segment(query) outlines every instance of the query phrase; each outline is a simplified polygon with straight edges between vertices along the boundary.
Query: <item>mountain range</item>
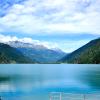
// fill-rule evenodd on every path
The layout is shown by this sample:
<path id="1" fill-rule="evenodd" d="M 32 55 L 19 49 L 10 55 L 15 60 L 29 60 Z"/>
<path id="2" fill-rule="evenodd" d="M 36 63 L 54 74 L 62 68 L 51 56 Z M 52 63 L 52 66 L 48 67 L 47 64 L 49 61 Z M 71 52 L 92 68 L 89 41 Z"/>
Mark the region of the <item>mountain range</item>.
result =
<path id="1" fill-rule="evenodd" d="M 10 46 L 15 48 L 21 52 L 26 56 L 28 57 L 33 61 L 35 61 L 41 63 L 53 63 L 57 61 L 59 59 L 65 56 L 67 54 L 65 53 L 59 49 L 55 48 L 51 49 L 53 48 L 49 49 L 43 45 L 42 44 L 28 43 L 17 41 L 11 41 L 7 43 L 9 44 L 7 45 L 11 45 Z"/>
<path id="2" fill-rule="evenodd" d="M 1 43 L 2 45 L 0 45 L 0 50 L 1 52 L 0 57 L 2 58 L 3 55 L 3 59 L 1 59 L 2 62 L 0 63 L 54 63 L 59 59 L 65 56 L 66 54 L 66 53 L 57 48 L 53 48 L 49 49 L 43 45 L 42 44 L 28 43 L 23 42 L 19 41 L 11 41 L 7 42 L 5 44 L 3 43 Z M 3 44 L 5 46 L 2 46 Z M 22 61 L 19 60 L 23 59 L 22 60 Z M 6 60 L 7 58 L 7 62 Z"/>
<path id="3" fill-rule="evenodd" d="M 100 38 L 93 40 L 88 43 L 80 48 L 69 54 L 64 57 L 57 62 L 61 63 L 67 63 L 82 64 L 99 64 L 100 62 Z"/>
<path id="4" fill-rule="evenodd" d="M 67 54 L 61 50 L 57 48 L 48 48 L 45 46 L 41 44 L 29 43 L 18 41 L 11 41 L 4 43 L 0 43 L 0 63 L 37 63 L 41 64 L 56 63 L 63 63 L 80 64 L 99 64 L 100 62 L 100 38 L 96 39 L 91 41 L 85 45 L 76 50 L 71 53 Z"/>

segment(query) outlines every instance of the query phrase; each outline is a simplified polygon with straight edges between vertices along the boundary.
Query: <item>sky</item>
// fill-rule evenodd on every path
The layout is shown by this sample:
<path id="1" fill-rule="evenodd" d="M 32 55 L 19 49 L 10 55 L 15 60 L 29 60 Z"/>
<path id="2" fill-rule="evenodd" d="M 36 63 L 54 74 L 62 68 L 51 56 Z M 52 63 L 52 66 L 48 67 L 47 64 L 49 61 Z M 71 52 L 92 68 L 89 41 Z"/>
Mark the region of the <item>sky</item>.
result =
<path id="1" fill-rule="evenodd" d="M 56 47 L 62 49 L 62 50 L 67 52 L 71 52 L 82 46 L 90 41 L 91 40 L 100 37 L 100 0 L 0 0 L 0 40 L 3 41 L 16 40 L 22 40 L 30 42 L 36 42 L 41 43 L 49 47 L 53 47 L 52 48 Z"/>

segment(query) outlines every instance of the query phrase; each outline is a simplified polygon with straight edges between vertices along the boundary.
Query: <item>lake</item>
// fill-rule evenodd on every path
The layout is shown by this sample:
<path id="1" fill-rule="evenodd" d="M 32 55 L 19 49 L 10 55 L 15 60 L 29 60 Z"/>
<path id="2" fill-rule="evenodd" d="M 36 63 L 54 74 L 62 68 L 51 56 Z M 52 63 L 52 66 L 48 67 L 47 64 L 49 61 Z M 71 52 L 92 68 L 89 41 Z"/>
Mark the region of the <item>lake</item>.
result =
<path id="1" fill-rule="evenodd" d="M 29 64 L 1 64 L 0 67 L 0 95 L 3 99 L 4 100 L 49 100 L 50 98 L 49 94 L 52 92 L 60 92 L 78 94 L 82 94 L 99 93 L 100 91 L 100 65 L 90 64 L 91 65 L 85 64 L 45 64 L 33 64 L 35 65 Z"/>

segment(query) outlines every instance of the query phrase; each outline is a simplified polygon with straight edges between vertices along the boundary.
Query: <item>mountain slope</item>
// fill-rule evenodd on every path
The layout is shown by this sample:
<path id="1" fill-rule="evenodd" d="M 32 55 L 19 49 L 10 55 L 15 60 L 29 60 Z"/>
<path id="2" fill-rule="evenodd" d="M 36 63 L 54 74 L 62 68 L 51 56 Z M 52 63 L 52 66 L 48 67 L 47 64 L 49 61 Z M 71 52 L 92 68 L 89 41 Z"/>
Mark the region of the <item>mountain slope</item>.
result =
<path id="1" fill-rule="evenodd" d="M 0 63 L 35 63 L 27 57 L 25 56 L 19 51 L 15 48 L 9 46 L 9 45 L 2 43 L 0 43 Z"/>
<path id="2" fill-rule="evenodd" d="M 60 60 L 57 62 L 59 62 L 63 63 L 61 62 L 66 63 L 72 63 L 87 64 L 99 64 L 100 62 L 100 38 L 93 40 L 88 43 L 82 47 L 78 49 L 70 54 L 64 57 Z"/>
<path id="3" fill-rule="evenodd" d="M 43 45 L 42 44 L 30 43 L 26 43 L 18 41 L 10 41 L 8 44 L 13 47 L 14 47 L 24 54 L 24 55 L 28 57 L 33 61 L 35 60 L 36 61 L 42 63 L 54 63 L 59 59 L 60 59 L 66 55 L 63 51 L 56 49 L 49 49 Z"/>

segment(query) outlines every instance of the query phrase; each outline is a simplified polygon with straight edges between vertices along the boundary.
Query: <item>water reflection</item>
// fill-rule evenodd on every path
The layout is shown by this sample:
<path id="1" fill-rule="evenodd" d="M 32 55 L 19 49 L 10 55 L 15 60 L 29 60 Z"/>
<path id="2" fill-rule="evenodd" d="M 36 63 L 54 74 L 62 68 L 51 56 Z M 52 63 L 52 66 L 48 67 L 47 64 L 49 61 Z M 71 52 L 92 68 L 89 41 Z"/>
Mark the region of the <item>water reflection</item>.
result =
<path id="1" fill-rule="evenodd" d="M 91 86 L 92 89 L 95 89 L 100 90 L 100 67 L 98 64 L 98 67 L 96 66 L 89 68 L 87 69 L 89 70 L 87 70 L 83 73 L 80 74 L 80 80 L 86 84 L 89 84 L 87 85 Z"/>
<path id="2" fill-rule="evenodd" d="M 16 99 L 11 99 L 11 98 L 15 98 L 17 96 L 19 97 L 19 96 L 22 96 L 20 98 L 24 98 L 24 99 L 17 99 L 17 100 L 25 100 L 25 98 L 30 98 L 30 99 L 26 99 L 26 100 L 33 100 L 31 98 L 37 98 L 36 100 L 41 100 L 40 97 L 43 98 L 44 100 L 47 100 L 48 96 L 47 94 L 51 92 L 67 92 L 67 93 L 90 93 L 90 92 L 98 92 L 100 88 L 100 68 L 99 68 L 100 66 L 99 65 L 77 65 L 77 64 L 75 65 L 72 64 L 72 65 L 69 65 L 69 64 L 59 64 L 59 65 L 57 65 L 55 64 L 53 65 L 53 64 L 52 65 L 47 65 L 45 64 L 45 65 L 42 64 L 42 65 L 0 65 L 0 95 L 2 95 L 3 97 L 6 97 L 6 100 L 7 100 L 8 96 L 10 99 L 8 99 L 8 100 L 16 100 Z M 46 99 L 44 99 L 45 97 Z"/>

